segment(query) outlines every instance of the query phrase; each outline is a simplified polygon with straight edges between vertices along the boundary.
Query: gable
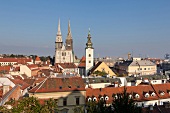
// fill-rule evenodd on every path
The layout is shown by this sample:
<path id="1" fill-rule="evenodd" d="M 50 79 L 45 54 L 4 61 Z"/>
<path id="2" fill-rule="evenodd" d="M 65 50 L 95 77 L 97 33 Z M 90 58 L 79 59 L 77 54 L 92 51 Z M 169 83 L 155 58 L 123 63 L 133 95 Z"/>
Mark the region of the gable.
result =
<path id="1" fill-rule="evenodd" d="M 99 71 L 103 72 L 103 71 L 107 73 L 112 76 L 115 76 L 116 74 L 103 62 L 98 62 L 94 67 L 94 69 L 93 67 L 91 71 L 92 73 L 98 70 Z"/>

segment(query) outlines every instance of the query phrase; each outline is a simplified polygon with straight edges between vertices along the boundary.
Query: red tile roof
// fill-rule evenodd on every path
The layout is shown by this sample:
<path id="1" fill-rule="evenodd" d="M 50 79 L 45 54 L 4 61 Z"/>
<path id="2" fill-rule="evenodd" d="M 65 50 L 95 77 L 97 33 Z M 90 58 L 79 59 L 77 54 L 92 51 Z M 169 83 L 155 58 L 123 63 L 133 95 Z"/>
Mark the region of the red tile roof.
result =
<path id="1" fill-rule="evenodd" d="M 38 69 L 38 65 L 34 64 L 30 64 L 32 65 L 27 65 L 28 68 L 32 70 L 37 69 Z"/>
<path id="2" fill-rule="evenodd" d="M 29 92 L 34 93 L 41 93 L 56 92 L 71 91 L 85 91 L 85 86 L 82 78 L 80 77 L 69 77 L 67 78 L 47 78 L 38 85 L 34 87 L 34 88 L 29 91 Z"/>
<path id="3" fill-rule="evenodd" d="M 9 72 L 11 67 L 12 66 L 0 66 L 0 71 L 4 71 L 4 70 Z"/>
<path id="4" fill-rule="evenodd" d="M 39 57 L 37 56 L 35 60 L 36 61 L 41 61 Z"/>
<path id="5" fill-rule="evenodd" d="M 27 62 L 31 62 L 33 60 L 29 58 L 0 58 L 0 62 L 15 62 L 19 64 L 26 64 Z"/>
<path id="6" fill-rule="evenodd" d="M 23 90 L 30 86 L 30 85 L 23 81 L 24 80 L 16 79 L 10 79 L 16 86 L 17 84 L 20 85 L 21 89 Z"/>
<path id="7" fill-rule="evenodd" d="M 127 93 L 133 95 L 134 99 L 137 101 L 143 101 L 156 100 L 160 98 L 170 98 L 170 85 L 168 82 L 167 84 L 163 84 L 149 85 L 130 86 L 127 86 Z M 108 103 L 111 103 L 113 99 L 112 95 L 116 95 L 118 93 L 122 93 L 124 89 L 124 87 L 109 87 L 105 88 L 100 88 L 96 89 L 88 88 L 86 90 L 86 98 L 95 96 L 98 100 L 100 95 L 103 95 L 101 96 L 107 95 L 110 99 L 109 98 Z M 145 95 L 147 92 L 150 96 L 149 97 L 145 97 L 144 93 Z M 138 94 L 139 96 L 139 98 L 135 98 L 135 94 Z M 164 95 L 160 95 L 160 94 L 162 90 L 165 94 Z M 155 94 L 155 96 L 150 95 L 154 92 Z"/>
<path id="8" fill-rule="evenodd" d="M 56 65 L 60 66 L 65 69 L 68 68 L 77 68 L 77 66 L 73 63 L 56 63 Z"/>
<path id="9" fill-rule="evenodd" d="M 86 65 L 86 60 L 85 56 L 83 56 L 80 61 L 80 65 L 79 63 L 78 67 L 85 67 Z"/>

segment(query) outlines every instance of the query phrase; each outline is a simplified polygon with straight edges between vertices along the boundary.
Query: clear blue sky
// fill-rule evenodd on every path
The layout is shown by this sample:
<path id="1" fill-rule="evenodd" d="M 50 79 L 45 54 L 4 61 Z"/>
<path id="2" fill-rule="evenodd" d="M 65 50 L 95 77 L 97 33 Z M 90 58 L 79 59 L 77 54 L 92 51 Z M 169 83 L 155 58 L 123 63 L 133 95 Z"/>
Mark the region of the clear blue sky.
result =
<path id="1" fill-rule="evenodd" d="M 6 53 L 21 54 L 29 54 L 46 55 L 54 55 L 55 40 L 57 31 L 58 20 L 60 17 L 61 25 L 61 30 L 64 42 L 66 37 L 67 33 L 68 20 L 70 19 L 71 23 L 71 30 L 74 43 L 74 49 L 76 56 L 81 57 L 85 54 L 84 50 L 87 39 L 88 30 L 89 26 L 91 30 L 92 40 L 95 50 L 95 57 L 101 56 L 121 57 L 125 57 L 128 52 L 133 52 L 134 56 L 138 56 L 163 57 L 165 53 L 170 53 L 170 0 L 83 0 L 23 0 L 4 0 L 0 2 L 0 54 Z"/>

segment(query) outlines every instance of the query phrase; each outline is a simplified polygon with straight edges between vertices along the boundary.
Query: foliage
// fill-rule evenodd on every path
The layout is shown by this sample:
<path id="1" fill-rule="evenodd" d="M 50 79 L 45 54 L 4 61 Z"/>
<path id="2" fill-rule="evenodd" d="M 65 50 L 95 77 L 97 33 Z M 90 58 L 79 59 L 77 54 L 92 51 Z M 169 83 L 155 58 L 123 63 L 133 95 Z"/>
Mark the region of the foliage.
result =
<path id="1" fill-rule="evenodd" d="M 116 99 L 114 96 L 113 105 L 112 103 L 114 110 L 114 112 L 117 113 L 141 113 L 141 109 L 142 108 L 138 107 L 137 106 L 132 98 L 129 98 L 129 96 L 127 92 L 126 93 L 127 89 L 127 88 L 124 87 L 124 91 L 122 93 L 118 93 Z"/>
<path id="2" fill-rule="evenodd" d="M 50 99 L 43 102 L 46 104 L 42 105 L 41 105 L 38 99 L 34 97 L 26 97 L 21 100 L 17 101 L 11 99 L 11 100 L 6 103 L 6 105 L 10 105 L 14 107 L 11 109 L 6 109 L 6 107 L 4 106 L 0 106 L 0 112 L 7 113 L 55 113 L 53 112 L 57 111 L 57 104 L 55 100 L 54 99 Z"/>
<path id="3" fill-rule="evenodd" d="M 113 111 L 111 107 L 112 106 L 107 106 L 106 101 L 100 100 L 102 101 L 97 102 L 95 101 L 89 102 L 87 103 L 87 107 L 86 110 L 87 108 L 87 113 L 113 113 Z"/>
<path id="4" fill-rule="evenodd" d="M 54 99 L 50 98 L 49 100 L 46 100 L 44 105 L 42 106 L 41 113 L 53 113 L 58 110 L 56 109 L 57 107 L 57 103 Z"/>
<path id="5" fill-rule="evenodd" d="M 84 113 L 84 109 L 83 106 L 75 106 L 77 107 L 73 108 L 74 113 Z"/>
<path id="6" fill-rule="evenodd" d="M 93 72 L 93 74 L 101 76 L 106 75 L 108 74 L 106 72 L 97 70 L 98 71 Z"/>
<path id="7" fill-rule="evenodd" d="M 106 104 L 106 101 L 102 101 L 96 102 L 97 101 L 87 102 L 87 108 L 86 106 L 87 112 L 88 113 L 141 113 L 142 111 L 143 110 L 139 107 L 137 107 L 137 106 L 132 98 L 129 98 L 129 94 L 126 92 L 127 90 L 125 87 L 124 90 L 122 93 L 115 94 L 117 95 L 116 99 L 113 95 L 114 99 L 111 105 Z"/>
<path id="8" fill-rule="evenodd" d="M 17 105 L 12 108 L 12 112 L 15 113 L 39 113 L 41 110 L 41 106 L 37 98 L 33 97 L 25 97 L 27 98 L 23 98 L 22 100 L 19 100 Z"/>

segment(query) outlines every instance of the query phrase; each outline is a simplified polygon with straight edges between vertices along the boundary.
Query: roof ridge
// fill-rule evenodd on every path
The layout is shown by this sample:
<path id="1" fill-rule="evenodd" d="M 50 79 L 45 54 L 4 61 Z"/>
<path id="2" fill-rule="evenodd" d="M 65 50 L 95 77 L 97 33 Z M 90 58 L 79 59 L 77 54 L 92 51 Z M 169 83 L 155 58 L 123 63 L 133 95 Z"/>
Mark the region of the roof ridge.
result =
<path id="1" fill-rule="evenodd" d="M 1 100 L 0 105 L 3 105 L 7 99 L 13 92 L 18 86 L 21 87 L 18 85 L 16 85 L 4 95 Z"/>
<path id="2" fill-rule="evenodd" d="M 48 77 L 42 81 L 40 85 L 35 91 L 35 92 L 41 88 L 41 87 L 49 77 Z M 35 85 L 35 87 L 36 87 L 36 86 Z"/>

